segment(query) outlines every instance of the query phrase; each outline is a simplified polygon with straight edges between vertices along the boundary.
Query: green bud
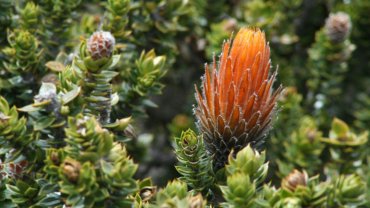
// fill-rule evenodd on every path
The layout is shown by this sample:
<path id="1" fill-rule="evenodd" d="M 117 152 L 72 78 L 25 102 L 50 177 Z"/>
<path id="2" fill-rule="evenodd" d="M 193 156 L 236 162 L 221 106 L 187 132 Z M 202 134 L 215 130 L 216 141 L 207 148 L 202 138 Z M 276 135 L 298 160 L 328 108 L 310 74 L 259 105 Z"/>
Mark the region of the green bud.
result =
<path id="1" fill-rule="evenodd" d="M 214 179 L 214 174 L 212 168 L 212 161 L 211 157 L 207 153 L 203 141 L 202 137 L 195 134 L 195 132 L 190 129 L 182 133 L 180 138 L 175 138 L 176 145 L 175 146 L 175 150 L 177 158 L 180 164 L 176 166 L 176 170 L 182 175 L 181 180 L 186 182 L 196 192 L 201 192 L 205 194 L 205 195 L 209 194 L 209 188 L 213 185 Z"/>
<path id="2" fill-rule="evenodd" d="M 186 183 L 176 180 L 173 181 L 168 183 L 166 187 L 158 192 L 157 197 L 157 202 L 160 204 L 164 203 L 167 200 L 176 197 L 180 199 L 182 199 L 186 198 L 187 194 L 187 187 Z"/>
<path id="3" fill-rule="evenodd" d="M 232 175 L 227 177 L 227 186 L 222 186 L 220 187 L 224 197 L 225 197 L 226 201 L 235 207 L 248 207 L 248 203 L 252 203 L 252 199 L 256 192 L 256 189 L 255 184 L 250 181 L 250 177 L 247 175 L 243 173 L 236 173 Z"/>
<path id="4" fill-rule="evenodd" d="M 8 70 L 12 72 L 14 71 L 19 73 L 21 71 L 19 70 L 26 71 L 36 70 L 39 63 L 41 54 L 38 50 L 38 42 L 36 38 L 29 32 L 24 30 L 14 31 L 8 35 L 9 43 L 13 49 L 11 52 L 10 49 L 7 49 L 7 55 L 9 55 L 10 63 Z"/>
<path id="5" fill-rule="evenodd" d="M 188 147 L 192 148 L 194 146 L 198 144 L 199 140 L 195 132 L 190 129 L 189 129 L 181 134 L 180 145 L 184 148 L 188 148 Z"/>
<path id="6" fill-rule="evenodd" d="M 257 184 L 263 182 L 267 174 L 268 168 L 268 163 L 264 163 L 265 161 L 265 152 L 259 153 L 260 152 L 254 150 L 249 144 L 248 146 L 239 151 L 234 159 L 232 152 L 230 155 L 229 158 L 229 163 L 226 167 L 227 174 L 231 175 L 238 172 L 243 173 L 247 175 L 253 180 L 257 182 Z"/>
<path id="7" fill-rule="evenodd" d="M 32 32 L 36 30 L 38 26 L 40 13 L 39 7 L 32 2 L 28 2 L 21 12 L 20 15 L 21 22 L 22 28 Z"/>

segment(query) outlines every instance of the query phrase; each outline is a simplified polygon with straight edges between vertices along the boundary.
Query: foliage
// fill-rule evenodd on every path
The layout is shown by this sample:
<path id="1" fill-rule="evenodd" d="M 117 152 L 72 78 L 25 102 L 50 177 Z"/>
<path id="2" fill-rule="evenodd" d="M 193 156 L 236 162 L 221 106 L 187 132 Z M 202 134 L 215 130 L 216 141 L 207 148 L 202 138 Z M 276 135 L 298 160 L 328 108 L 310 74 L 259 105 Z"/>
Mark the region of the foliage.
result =
<path id="1" fill-rule="evenodd" d="M 0 0 L 0 207 L 60 208 L 69 207 L 156 208 L 183 207 L 191 208 L 222 207 L 229 208 L 370 207 L 370 148 L 368 136 L 370 121 L 370 23 L 369 18 L 370 4 L 369 0 L 237 0 L 233 1 L 189 0 L 156 0 L 150 1 L 128 0 Z"/>

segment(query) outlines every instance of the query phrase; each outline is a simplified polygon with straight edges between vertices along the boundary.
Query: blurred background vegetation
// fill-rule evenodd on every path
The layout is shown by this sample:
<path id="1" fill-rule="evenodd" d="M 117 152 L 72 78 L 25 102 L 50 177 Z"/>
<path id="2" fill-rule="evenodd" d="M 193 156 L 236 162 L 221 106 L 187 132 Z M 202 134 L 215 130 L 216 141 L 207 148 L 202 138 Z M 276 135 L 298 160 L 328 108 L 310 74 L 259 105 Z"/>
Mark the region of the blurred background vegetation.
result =
<path id="1" fill-rule="evenodd" d="M 204 70 L 204 63 L 209 63 L 220 54 L 223 41 L 231 37 L 242 27 L 259 27 L 265 32 L 271 48 L 273 71 L 278 70 L 278 80 L 286 89 L 280 100 L 280 109 L 272 131 L 266 140 L 266 151 L 270 166 L 268 177 L 276 185 L 294 169 L 305 169 L 311 177 L 319 173 L 322 180 L 342 174 L 357 173 L 370 186 L 370 148 L 366 132 L 370 127 L 370 1 L 366 0 L 151 0 L 110 0 L 106 1 L 92 0 L 0 0 L 0 93 L 11 106 L 23 107 L 33 102 L 34 96 L 38 95 L 42 82 L 58 83 L 64 89 L 73 90 L 74 76 L 67 71 L 79 49 L 80 41 L 86 39 L 96 30 L 111 31 L 116 39 L 116 53 L 121 55 L 115 70 L 119 74 L 112 79 L 114 96 L 120 101 L 112 108 L 112 121 L 124 117 L 132 116 L 133 122 L 121 136 L 127 145 L 127 150 L 135 162 L 140 164 L 135 178 L 152 177 L 155 185 L 164 186 L 168 180 L 179 176 L 175 168 L 177 161 L 173 148 L 175 138 L 188 128 L 195 129 L 193 112 L 194 98 L 194 84 L 199 86 Z M 40 131 L 39 138 L 49 133 Z M 50 126 L 53 121 L 49 125 L 42 123 L 41 128 Z M 71 83 L 63 83 L 63 77 Z M 70 107 L 72 116 L 75 108 Z M 48 116 L 49 111 L 41 116 Z M 366 197 L 370 198 L 369 190 Z M 33 119 L 37 121 L 38 114 Z"/>

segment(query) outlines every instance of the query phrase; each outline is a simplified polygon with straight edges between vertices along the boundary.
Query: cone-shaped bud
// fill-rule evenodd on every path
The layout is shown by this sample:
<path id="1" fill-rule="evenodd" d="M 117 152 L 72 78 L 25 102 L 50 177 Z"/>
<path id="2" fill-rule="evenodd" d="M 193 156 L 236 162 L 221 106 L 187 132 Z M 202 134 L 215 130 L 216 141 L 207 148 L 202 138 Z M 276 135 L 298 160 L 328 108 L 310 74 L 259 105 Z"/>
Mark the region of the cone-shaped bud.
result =
<path id="1" fill-rule="evenodd" d="M 270 62 L 270 48 L 265 38 L 265 34 L 258 29 L 244 28 L 239 31 L 231 45 L 231 40 L 224 43 L 220 61 L 217 65 L 215 57 L 212 66 L 206 65 L 205 75 L 202 81 L 202 92 L 199 92 L 196 86 L 196 94 L 197 106 L 195 109 L 198 127 L 204 136 L 208 151 L 215 157 L 215 168 L 223 167 L 232 148 L 237 152 L 248 144 L 250 144 L 255 148 L 260 148 L 272 122 L 277 98 L 280 93 L 282 88 L 280 87 L 273 93 L 272 86 L 276 76 L 276 72 L 269 78 Z"/>
<path id="2" fill-rule="evenodd" d="M 282 180 L 281 187 L 284 189 L 286 189 L 294 192 L 298 186 L 307 186 L 308 178 L 308 176 L 306 172 L 305 171 L 301 172 L 295 169 L 292 172 Z"/>
<path id="3" fill-rule="evenodd" d="M 109 57 L 112 55 L 115 44 L 115 39 L 113 36 L 110 32 L 102 31 L 97 31 L 92 34 L 88 40 L 87 44 L 87 48 L 90 54 L 94 60 L 101 59 L 99 58 Z"/>
<path id="4" fill-rule="evenodd" d="M 325 28 L 326 33 L 329 39 L 334 43 L 339 43 L 344 41 L 349 35 L 351 28 L 351 23 L 350 16 L 347 14 L 343 12 L 338 12 L 334 14 L 330 14 L 330 15 L 326 21 Z"/>

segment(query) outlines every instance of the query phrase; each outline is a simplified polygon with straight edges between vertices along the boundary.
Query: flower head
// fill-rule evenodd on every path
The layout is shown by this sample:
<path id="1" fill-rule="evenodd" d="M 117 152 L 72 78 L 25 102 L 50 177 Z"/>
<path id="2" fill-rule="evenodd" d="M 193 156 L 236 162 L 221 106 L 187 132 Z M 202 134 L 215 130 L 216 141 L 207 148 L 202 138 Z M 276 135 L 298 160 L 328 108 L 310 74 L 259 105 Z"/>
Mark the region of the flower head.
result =
<path id="1" fill-rule="evenodd" d="M 270 64 L 270 50 L 269 46 L 266 42 L 264 33 L 258 29 L 242 28 L 237 34 L 232 44 L 230 40 L 224 43 L 222 53 L 218 65 L 214 57 L 213 65 L 206 65 L 205 74 L 202 84 L 202 92 L 199 92 L 196 86 L 196 94 L 197 106 L 195 109 L 198 127 L 204 136 L 208 151 L 215 157 L 216 167 L 222 167 L 226 162 L 231 149 L 235 149 L 235 154 L 249 143 L 255 148 L 260 148 L 264 138 L 269 130 L 277 100 L 282 88 L 280 87 L 273 93 L 272 86 L 276 76 L 276 72 L 271 76 L 269 76 Z"/>
<path id="2" fill-rule="evenodd" d="M 92 34 L 88 40 L 87 45 L 88 50 L 93 59 L 96 60 L 105 57 L 109 57 L 112 55 L 115 44 L 115 39 L 111 33 L 110 32 L 102 31 L 97 31 Z"/>
<path id="3" fill-rule="evenodd" d="M 351 28 L 351 20 L 349 15 L 343 12 L 336 12 L 338 13 L 330 14 L 326 21 L 325 27 L 326 33 L 329 39 L 334 43 L 339 43 L 344 41 L 349 35 Z"/>

